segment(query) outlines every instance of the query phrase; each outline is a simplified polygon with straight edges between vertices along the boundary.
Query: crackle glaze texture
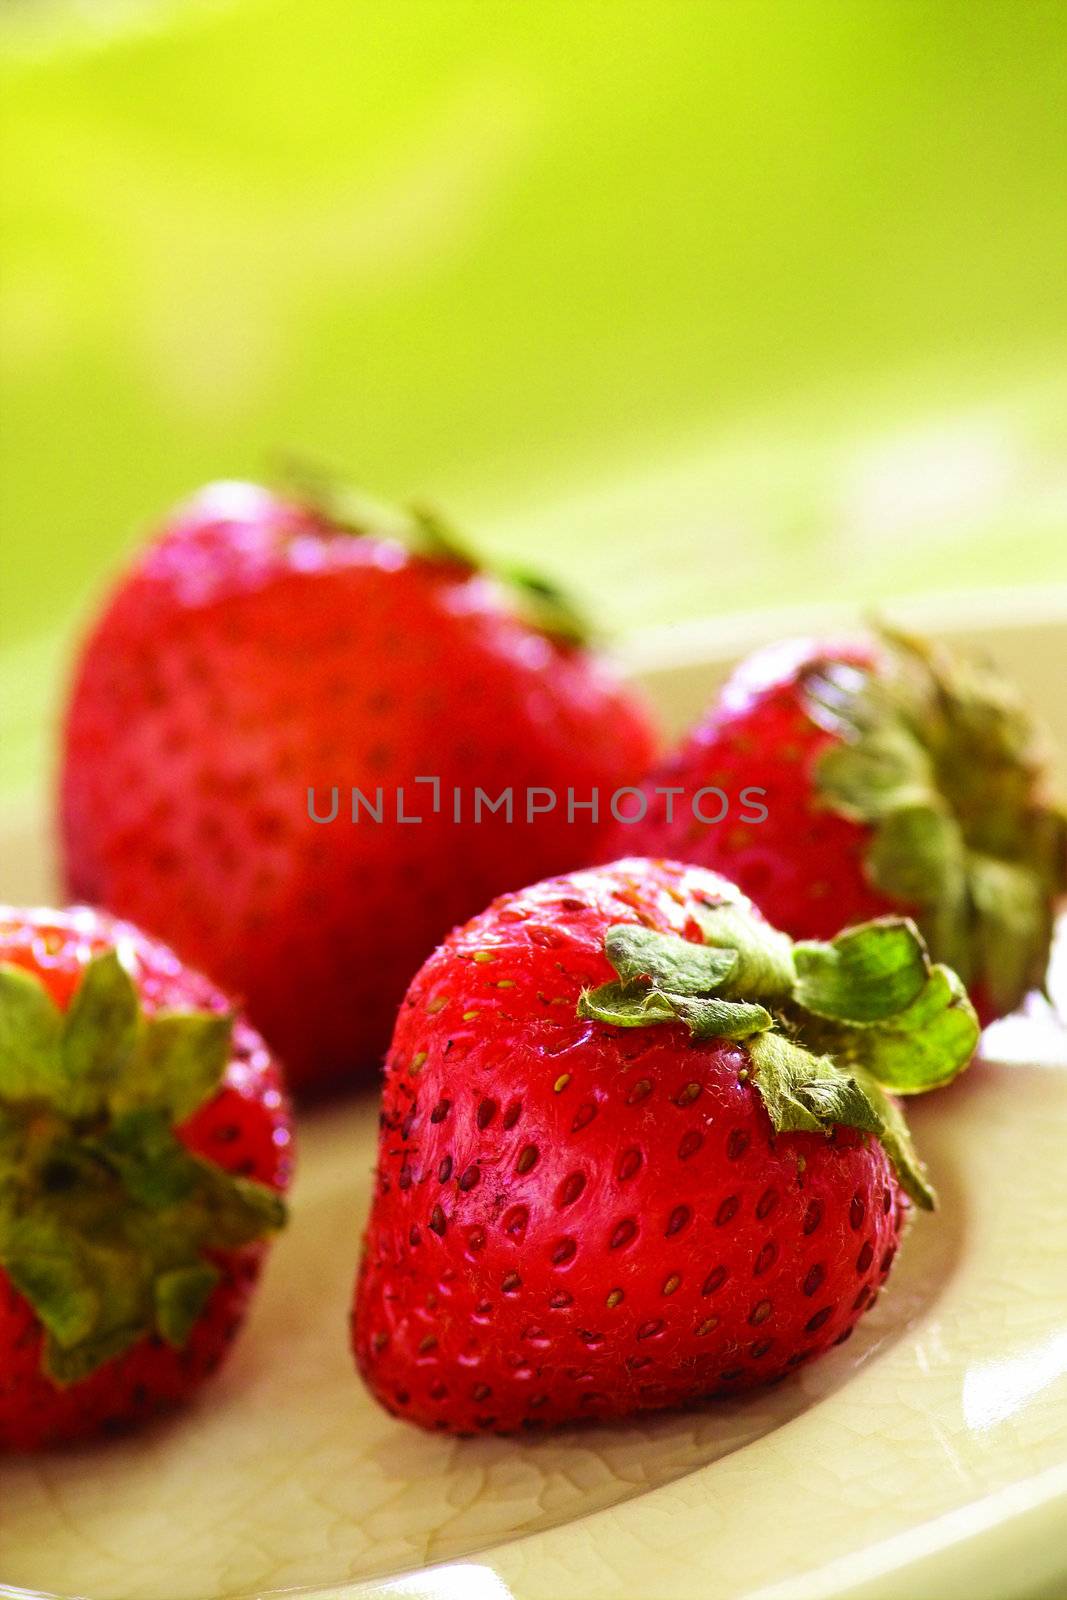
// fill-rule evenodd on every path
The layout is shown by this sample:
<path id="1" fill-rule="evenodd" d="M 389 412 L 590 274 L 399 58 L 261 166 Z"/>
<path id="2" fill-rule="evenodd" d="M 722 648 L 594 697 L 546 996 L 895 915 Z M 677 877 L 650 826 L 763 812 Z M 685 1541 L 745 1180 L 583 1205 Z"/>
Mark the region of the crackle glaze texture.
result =
<path id="1" fill-rule="evenodd" d="M 522 1600 L 575 1600 L 633 1592 L 640 1575 L 673 1600 L 726 1600 L 890 1539 L 1062 1463 L 1067 1417 L 1067 1314 L 1064 1307 L 1067 1251 L 1061 1172 L 1067 1129 L 1067 1053 L 1058 1065 L 977 1063 L 958 1087 L 913 1110 L 916 1135 L 938 1179 L 944 1210 L 936 1222 L 919 1217 L 894 1270 L 892 1286 L 846 1345 L 774 1389 L 622 1425 L 581 1427 L 538 1438 L 458 1440 L 424 1433 L 385 1415 L 354 1376 L 344 1331 L 357 1238 L 353 1214 L 367 1208 L 376 1137 L 375 1101 L 306 1118 L 292 1226 L 279 1240 L 244 1336 L 204 1399 L 163 1426 L 113 1445 L 0 1466 L 0 1583 L 99 1600 L 210 1600 L 306 1585 L 336 1596 L 352 1583 L 435 1561 L 488 1561 Z M 480 1590 L 463 1577 L 424 1591 L 479 1600 Z M 1040 1053 L 1029 1036 L 1019 1042 L 1026 1056 Z"/>
<path id="2" fill-rule="evenodd" d="M 1031 1015 L 999 1024 L 985 1035 L 982 1057 L 958 1084 L 908 1112 L 943 1202 L 937 1219 L 917 1218 L 894 1267 L 891 1287 L 844 1345 L 772 1389 L 612 1426 L 591 1424 L 540 1437 L 453 1439 L 405 1426 L 380 1410 L 353 1374 L 344 1328 L 359 1233 L 369 1208 L 377 1132 L 375 1096 L 305 1118 L 292 1225 L 278 1242 L 244 1335 L 202 1402 L 144 1434 L 101 1447 L 0 1466 L 0 1593 L 4 1585 L 96 1600 L 211 1600 L 304 1587 L 318 1599 L 617 1600 L 620 1594 L 682 1600 L 900 1600 L 901 1595 L 987 1600 L 1067 1590 L 1062 1534 L 1067 1494 L 1067 1212 L 1062 1167 L 1067 1138 L 1067 1042 L 1051 1011 L 1035 1002 Z M 995 653 L 1067 732 L 1050 688 L 1062 677 L 1063 635 L 1005 628 L 969 636 Z M 712 668 L 707 640 L 700 659 L 659 674 L 658 701 L 678 727 L 706 701 Z M 45 894 L 46 846 L 29 847 L 25 830 L 11 865 L 21 899 Z M 1067 972 L 1055 990 L 1067 1003 Z"/>

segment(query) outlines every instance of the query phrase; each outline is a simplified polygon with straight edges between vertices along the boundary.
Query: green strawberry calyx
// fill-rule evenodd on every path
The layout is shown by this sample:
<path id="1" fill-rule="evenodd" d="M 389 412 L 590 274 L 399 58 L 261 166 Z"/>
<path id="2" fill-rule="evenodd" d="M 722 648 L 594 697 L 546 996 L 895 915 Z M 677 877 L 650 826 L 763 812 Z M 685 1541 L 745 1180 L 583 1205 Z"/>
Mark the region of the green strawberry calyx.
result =
<path id="1" fill-rule="evenodd" d="M 729 901 L 695 908 L 703 943 L 629 924 L 609 927 L 603 949 L 618 979 L 581 993 L 578 1016 L 623 1028 L 682 1022 L 696 1038 L 739 1040 L 750 1058 L 752 1077 L 776 1132 L 815 1131 L 830 1134 L 840 1124 L 879 1138 L 906 1192 L 921 1206 L 931 1210 L 937 1201 L 894 1095 L 914 1095 L 949 1082 L 970 1063 L 979 1035 L 978 1020 L 960 979 L 947 966 L 931 964 L 922 934 L 910 919 L 882 917 L 845 930 L 830 942 L 794 942 L 761 920 L 746 904 Z"/>
<path id="2" fill-rule="evenodd" d="M 135 985 L 113 949 L 88 961 L 67 1011 L 61 1011 L 37 976 L 17 965 L 0 963 L 0 1268 L 33 1309 L 44 1330 L 42 1369 L 59 1386 L 77 1382 L 145 1336 L 156 1335 L 176 1348 L 184 1347 L 221 1275 L 210 1255 L 264 1239 L 283 1225 L 286 1211 L 280 1196 L 263 1184 L 230 1175 L 184 1148 L 176 1128 L 217 1091 L 230 1058 L 233 1017 L 201 1010 L 143 1013 Z"/>
<path id="3" fill-rule="evenodd" d="M 869 825 L 874 833 L 864 866 L 872 883 L 892 900 L 912 910 L 932 950 L 951 964 L 970 988 L 982 987 L 1000 1015 L 1014 1009 L 1028 992 L 1042 985 L 1047 971 L 1056 899 L 1067 889 L 1067 814 L 1040 791 L 1047 758 L 1036 724 L 1011 687 L 984 665 L 959 658 L 932 644 L 881 626 L 884 662 L 872 670 L 841 662 L 820 662 L 805 676 L 803 688 L 809 715 L 838 739 L 818 760 L 814 779 L 822 802 L 839 814 Z"/>
<path id="4" fill-rule="evenodd" d="M 476 552 L 471 544 L 437 508 L 421 502 L 391 507 L 336 481 L 328 473 L 303 463 L 288 463 L 285 473 L 304 503 L 322 515 L 336 527 L 356 537 L 379 537 L 393 540 L 425 560 L 485 574 L 503 586 L 519 615 L 528 625 L 563 644 L 581 646 L 591 641 L 592 631 L 587 618 L 562 588 L 527 568 L 509 563 L 491 564 Z"/>

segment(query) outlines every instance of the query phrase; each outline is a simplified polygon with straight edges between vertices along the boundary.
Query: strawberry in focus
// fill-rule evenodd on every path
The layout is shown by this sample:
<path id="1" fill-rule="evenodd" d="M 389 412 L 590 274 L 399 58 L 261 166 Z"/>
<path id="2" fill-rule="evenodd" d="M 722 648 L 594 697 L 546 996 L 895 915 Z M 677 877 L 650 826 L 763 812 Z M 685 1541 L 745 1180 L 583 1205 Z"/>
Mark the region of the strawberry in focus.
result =
<path id="1" fill-rule="evenodd" d="M 82 654 L 66 722 L 61 791 L 61 830 L 69 894 L 136 920 L 239 997 L 301 1091 L 331 1087 L 368 1071 L 381 1055 L 409 975 L 447 930 L 506 887 L 590 858 L 601 829 L 587 809 L 567 815 L 568 790 L 582 803 L 598 787 L 604 814 L 613 789 L 639 780 L 654 755 L 654 736 L 645 707 L 578 643 L 575 619 L 558 594 L 524 575 L 503 586 L 480 571 L 448 530 L 431 515 L 335 514 L 249 485 L 208 488 L 176 514 L 119 583 Z M 479 786 L 491 803 L 513 789 L 514 817 L 473 802 Z M 544 789 L 527 818 L 526 788 Z"/>
<path id="2" fill-rule="evenodd" d="M 935 959 L 951 964 L 966 984 L 984 1024 L 1011 1011 L 1046 978 L 1056 905 L 1067 886 L 1067 824 L 1062 809 L 1049 798 L 1049 755 L 1034 722 L 1011 687 L 988 668 L 953 656 L 945 648 L 884 629 L 873 639 L 849 642 L 793 642 L 756 653 L 738 668 L 707 715 L 645 784 L 643 819 L 618 826 L 604 844 L 605 857 L 627 852 L 669 856 L 722 872 L 749 894 L 770 920 L 795 938 L 825 938 L 847 923 L 889 913 L 913 915 Z M 734 796 L 745 786 L 760 793 L 765 819 L 713 821 L 717 803 L 707 799 L 702 823 L 685 800 L 707 785 Z M 668 807 L 663 794 L 670 785 L 682 792 Z"/>
<path id="3" fill-rule="evenodd" d="M 289 1119 L 278 1070 L 262 1041 L 209 983 L 135 928 L 92 910 L 26 911 L 0 907 L 0 1449 L 25 1450 L 87 1438 L 137 1423 L 186 1399 L 220 1363 L 242 1322 L 270 1237 L 282 1224 L 291 1160 Z"/>
<path id="4" fill-rule="evenodd" d="M 456 1433 L 497 1432 L 659 1409 L 772 1381 L 845 1339 L 882 1288 L 898 1245 L 909 1199 L 929 1208 L 934 1198 L 893 1093 L 914 1093 L 948 1080 L 968 1063 L 979 1032 L 974 1012 L 955 974 L 931 964 L 913 923 L 876 920 L 826 943 L 793 944 L 768 925 L 730 883 L 698 867 L 634 859 L 549 880 L 504 897 L 446 939 L 417 975 L 400 1010 L 385 1077 L 377 1184 L 356 1291 L 352 1332 L 358 1368 L 384 1407 L 423 1426 Z"/>

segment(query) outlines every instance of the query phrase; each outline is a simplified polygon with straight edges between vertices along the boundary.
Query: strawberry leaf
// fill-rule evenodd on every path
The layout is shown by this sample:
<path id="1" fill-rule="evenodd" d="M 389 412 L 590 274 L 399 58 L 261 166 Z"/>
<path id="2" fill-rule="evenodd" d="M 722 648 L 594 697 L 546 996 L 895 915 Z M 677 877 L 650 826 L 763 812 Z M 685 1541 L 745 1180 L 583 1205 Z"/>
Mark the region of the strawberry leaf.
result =
<path id="1" fill-rule="evenodd" d="M 62 1046 L 64 1073 L 63 1106 L 79 1115 L 99 1114 L 105 1107 L 111 1092 L 126 1070 L 137 1038 L 140 1007 L 135 987 L 116 951 L 111 949 L 89 961 L 64 1019 Z"/>
<path id="2" fill-rule="evenodd" d="M 845 1125 L 880 1139 L 906 1190 L 922 1206 L 933 1206 L 934 1197 L 900 1111 L 885 1090 L 912 1095 L 948 1082 L 969 1063 L 978 1039 L 978 1021 L 960 980 L 949 967 L 931 965 L 922 935 L 909 919 L 882 918 L 848 929 L 831 942 L 805 941 L 796 945 L 741 904 L 729 902 L 697 912 L 707 945 L 633 925 L 615 925 L 605 934 L 604 953 L 619 977 L 579 996 L 578 1016 L 615 1027 L 634 1028 L 681 1022 L 695 1038 L 723 1038 L 742 1042 L 753 1064 L 755 1082 L 776 1132 L 832 1130 Z"/>
<path id="3" fill-rule="evenodd" d="M 906 920 L 883 917 L 846 930 L 829 943 L 807 941 L 796 943 L 794 954 L 797 978 L 793 997 L 802 1008 L 819 1016 L 857 1023 L 877 1023 L 911 1004 L 922 991 L 929 971 L 929 962 L 915 926 Z"/>
<path id="4" fill-rule="evenodd" d="M 970 964 L 968 859 L 960 829 L 942 801 L 936 799 L 918 802 L 904 800 L 884 816 L 868 851 L 867 868 L 873 882 L 894 900 L 921 907 L 924 936 L 946 959 L 966 968 Z"/>
<path id="5" fill-rule="evenodd" d="M 876 1024 L 863 1026 L 833 1025 L 823 1031 L 813 1030 L 840 1060 L 863 1066 L 880 1084 L 900 1095 L 919 1094 L 950 1082 L 974 1055 L 980 1032 L 978 1020 L 961 981 L 951 969 L 940 964 L 931 968 L 920 992 L 910 1004 Z"/>
<path id="6" fill-rule="evenodd" d="M 936 1192 L 929 1180 L 926 1168 L 917 1153 L 901 1106 L 872 1075 L 859 1067 L 854 1069 L 857 1083 L 863 1090 L 871 1107 L 880 1120 L 877 1135 L 906 1193 L 923 1209 L 934 1210 L 937 1203 Z"/>
<path id="7" fill-rule="evenodd" d="M 61 1043 L 63 1028 L 62 1015 L 40 982 L 18 965 L 3 963 L 0 967 L 0 1084 L 5 1100 L 50 1102 L 62 1091 L 64 1080 Z"/>
<path id="8" fill-rule="evenodd" d="M 718 987 L 729 997 L 750 1000 L 757 999 L 771 1003 L 788 998 L 792 994 L 796 978 L 791 940 L 742 905 L 727 902 L 713 907 L 697 907 L 695 914 L 706 944 L 718 950 L 733 952 L 736 958 L 726 981 Z"/>
<path id="9" fill-rule="evenodd" d="M 206 1262 L 160 1274 L 155 1283 L 156 1325 L 162 1337 L 175 1348 L 183 1348 L 220 1278 L 218 1270 Z"/>
<path id="10" fill-rule="evenodd" d="M 817 1056 L 780 1035 L 762 1034 L 747 1046 L 755 1068 L 755 1084 L 776 1132 L 811 1131 L 830 1133 L 836 1125 L 851 1127 L 879 1138 L 908 1196 L 925 1209 L 933 1209 L 937 1199 L 914 1147 L 901 1110 L 875 1079 L 861 1068 L 846 1069 L 827 1056 Z"/>
<path id="11" fill-rule="evenodd" d="M 517 612 L 529 626 L 564 644 L 584 645 L 592 637 L 589 622 L 580 609 L 557 584 L 523 567 L 504 564 L 495 566 L 478 555 L 463 534 L 436 507 L 418 501 L 399 508 L 386 506 L 339 482 L 329 471 L 305 461 L 288 460 L 282 463 L 283 475 L 309 508 L 317 512 L 337 529 L 354 537 L 373 537 L 392 540 L 419 557 L 492 577 L 506 590 Z"/>
<path id="12" fill-rule="evenodd" d="M 1034 980 L 1032 969 L 1033 930 L 1042 928 L 1041 945 L 1052 940 L 1051 904 L 1045 899 L 1038 876 L 1018 864 L 973 852 L 970 858 L 969 887 L 979 917 L 975 937 L 978 967 L 986 973 L 991 997 L 999 1010 L 1009 1011 L 1017 995 L 1024 993 Z"/>
<path id="13" fill-rule="evenodd" d="M 217 1091 L 230 1056 L 233 1024 L 232 1015 L 209 1012 L 161 1011 L 143 1020 L 127 1073 L 112 1095 L 111 1104 L 115 1114 L 145 1106 L 166 1111 L 171 1121 L 182 1122 Z"/>
<path id="14" fill-rule="evenodd" d="M 808 1131 L 829 1132 L 836 1125 L 850 1126 L 866 1132 L 878 1132 L 877 1119 L 854 1074 L 843 1069 L 827 1055 L 816 1055 L 782 1035 L 772 1033 L 753 1040 L 749 1053 L 756 1069 L 755 1081 L 776 1132 Z"/>
<path id="15" fill-rule="evenodd" d="M 122 1355 L 142 1337 L 144 1329 L 134 1323 L 124 1326 L 118 1326 L 68 1348 L 62 1344 L 50 1333 L 45 1339 L 42 1366 L 45 1373 L 57 1387 L 67 1387 L 84 1380 L 105 1363 Z"/>
<path id="16" fill-rule="evenodd" d="M 605 939 L 605 954 L 623 983 L 644 979 L 655 986 L 679 995 L 699 995 L 713 992 L 731 975 L 738 962 L 738 952 L 733 949 L 715 949 L 688 941 L 638 925 L 616 925 L 608 930 Z"/>
<path id="17" fill-rule="evenodd" d="M 1046 761 L 1039 729 L 1010 687 L 983 665 L 951 656 L 933 644 L 881 627 L 885 658 L 875 670 L 839 662 L 820 662 L 804 679 L 805 702 L 813 722 L 837 736 L 816 764 L 816 786 L 822 802 L 839 814 L 871 826 L 871 840 L 865 863 L 867 875 L 892 901 L 915 910 L 920 929 L 937 958 L 950 963 L 967 984 L 981 984 L 1001 1014 L 1009 1011 L 1045 977 L 1051 943 L 1053 905 L 1067 887 L 1067 818 L 1041 791 Z"/>
<path id="18" fill-rule="evenodd" d="M 682 1022 L 695 1037 L 741 1039 L 772 1025 L 773 1019 L 764 1006 L 670 992 L 635 982 L 629 984 L 609 983 L 594 990 L 583 991 L 578 1004 L 578 1016 L 620 1027 L 631 1028 L 666 1022 Z"/>
<path id="19" fill-rule="evenodd" d="M 91 1337 L 100 1313 L 100 1297 L 90 1275 L 87 1262 L 56 1219 L 45 1212 L 37 1217 L 10 1217 L 0 1220 L 0 1259 L 11 1282 L 33 1306 L 37 1316 L 52 1337 L 67 1347 Z"/>
<path id="20" fill-rule="evenodd" d="M 57 1384 L 75 1383 L 143 1337 L 155 1333 L 179 1347 L 186 1341 L 220 1275 L 211 1254 L 242 1247 L 279 1229 L 286 1218 L 282 1199 L 271 1188 L 230 1174 L 186 1149 L 176 1131 L 181 1122 L 218 1089 L 230 1057 L 232 1017 L 209 1012 L 165 1012 L 143 1016 L 135 986 L 113 950 L 89 960 L 65 1016 L 57 1010 L 40 979 L 15 967 L 0 967 L 0 1265 L 46 1329 L 42 1368 Z"/>
<path id="21" fill-rule="evenodd" d="M 592 632 L 588 618 L 562 588 L 526 568 L 507 566 L 497 569 L 496 576 L 509 587 L 512 597 L 525 621 L 542 632 L 561 641 L 581 645 L 590 640 Z"/>

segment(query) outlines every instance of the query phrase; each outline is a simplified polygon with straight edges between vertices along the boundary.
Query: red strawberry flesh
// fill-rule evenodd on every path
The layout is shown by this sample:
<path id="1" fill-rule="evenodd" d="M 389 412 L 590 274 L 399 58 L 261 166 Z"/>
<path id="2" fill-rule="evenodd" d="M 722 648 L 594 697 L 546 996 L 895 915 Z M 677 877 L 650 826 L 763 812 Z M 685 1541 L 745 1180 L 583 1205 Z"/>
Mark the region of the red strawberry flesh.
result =
<path id="1" fill-rule="evenodd" d="M 401 1008 L 386 1068 L 377 1185 L 354 1306 L 354 1348 L 363 1377 L 386 1409 L 427 1427 L 459 1433 L 500 1432 L 671 1406 L 772 1381 L 845 1338 L 880 1291 L 898 1246 L 907 1201 L 881 1143 L 852 1129 L 776 1134 L 754 1081 L 749 1051 L 742 1043 L 694 1037 L 678 1023 L 627 1031 L 576 1015 L 580 996 L 614 977 L 603 948 L 608 927 L 632 923 L 700 942 L 699 914 L 736 890 L 710 872 L 669 862 L 624 861 L 507 895 L 447 939 L 417 975 Z"/>
<path id="2" fill-rule="evenodd" d="M 751 897 L 772 923 L 796 938 L 828 938 L 842 926 L 889 913 L 914 916 L 935 959 L 948 962 L 966 982 L 983 1023 L 1011 1010 L 1045 978 L 1056 902 L 1067 889 L 1067 822 L 1047 792 L 1048 755 L 1040 731 L 1014 691 L 989 669 L 917 639 L 885 631 L 872 640 L 794 641 L 758 652 L 740 666 L 704 717 L 646 783 L 647 815 L 631 825 L 618 825 L 604 844 L 605 857 L 624 852 L 674 856 L 725 873 Z M 718 787 L 731 806 L 722 822 L 700 822 L 688 800 L 704 786 Z M 671 821 L 658 788 L 679 787 Z M 764 809 L 762 815 L 742 803 L 746 789 Z"/>
<path id="3" fill-rule="evenodd" d="M 244 1318 L 267 1247 L 258 1241 L 240 1247 L 210 1252 L 219 1279 L 183 1346 L 176 1347 L 153 1333 L 75 1382 L 59 1385 L 44 1370 L 45 1331 L 33 1307 L 0 1266 L 0 1449 L 25 1450 L 92 1437 L 135 1424 L 186 1399 L 222 1361 Z M 65 1013 L 91 960 L 118 947 L 147 1017 L 169 1012 L 229 1013 L 229 1001 L 210 983 L 178 961 L 171 951 L 129 925 L 94 910 L 27 912 L 0 907 L 0 962 L 37 978 Z M 288 1187 L 292 1160 L 289 1115 L 278 1068 L 259 1036 L 240 1018 L 233 1025 L 230 1054 L 219 1088 L 177 1130 L 184 1148 L 231 1175 L 280 1193 Z M 0 1109 L 6 1083 L 0 1071 Z"/>
<path id="4" fill-rule="evenodd" d="M 412 553 L 389 537 L 356 534 L 313 509 L 243 484 L 209 489 L 177 514 L 121 581 L 86 644 L 67 716 L 61 797 L 61 826 L 68 891 L 147 926 L 244 1002 L 299 1090 L 322 1089 L 365 1075 L 381 1054 L 410 974 L 448 928 L 524 878 L 562 869 L 592 854 L 600 829 L 584 809 L 567 818 L 567 789 L 583 802 L 599 786 L 603 818 L 615 786 L 637 781 L 653 756 L 654 738 L 644 706 L 590 653 L 523 621 L 495 584 L 457 558 Z M 471 811 L 478 787 L 492 800 L 512 787 L 518 815 Z M 523 802 L 528 785 L 555 791 L 557 806 L 527 822 Z M 384 806 L 382 822 L 352 818 L 352 788 Z M 309 817 L 309 792 L 319 817 L 329 816 L 336 785 L 338 813 L 328 826 Z M 459 824 L 453 819 L 455 787 L 465 796 Z M 404 812 L 422 823 L 397 822 L 400 788 Z M 439 810 L 430 785 L 415 780 L 439 777 Z"/>

